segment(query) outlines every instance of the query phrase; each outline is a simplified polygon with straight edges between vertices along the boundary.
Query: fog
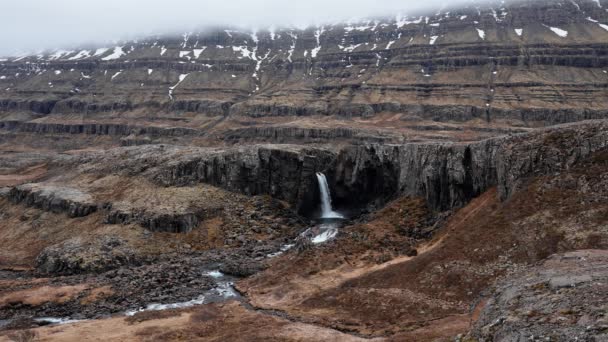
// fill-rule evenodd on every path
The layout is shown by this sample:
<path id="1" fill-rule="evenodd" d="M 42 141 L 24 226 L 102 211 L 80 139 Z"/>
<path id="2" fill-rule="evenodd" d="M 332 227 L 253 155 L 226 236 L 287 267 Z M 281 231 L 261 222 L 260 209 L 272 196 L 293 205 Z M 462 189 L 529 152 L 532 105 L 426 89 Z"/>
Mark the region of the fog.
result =
<path id="1" fill-rule="evenodd" d="M 437 0 L 309 0 L 304 1 L 286 0 L 213 0 L 62 0 L 22 0 L 20 1 L 2 1 L 0 18 L 0 55 L 11 55 L 53 48 L 67 47 L 80 44 L 102 44 L 111 41 L 165 33 L 181 32 L 203 27 L 225 25 L 252 28 L 295 26 L 302 27 L 313 24 L 332 22 L 361 17 L 370 17 L 411 13 L 438 7 L 444 2 L 452 5 L 455 1 Z"/>

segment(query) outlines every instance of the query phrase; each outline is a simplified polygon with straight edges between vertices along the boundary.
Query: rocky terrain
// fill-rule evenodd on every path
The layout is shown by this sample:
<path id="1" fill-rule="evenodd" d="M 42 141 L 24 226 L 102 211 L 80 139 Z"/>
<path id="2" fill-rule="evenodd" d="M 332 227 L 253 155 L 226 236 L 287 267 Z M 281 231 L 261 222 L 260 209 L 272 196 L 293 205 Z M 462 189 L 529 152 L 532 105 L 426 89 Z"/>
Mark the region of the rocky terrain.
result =
<path id="1" fill-rule="evenodd" d="M 0 64 L 0 341 L 165 340 L 240 341 L 602 341 L 606 339 L 606 251 L 608 242 L 608 4 L 604 0 L 542 1 L 517 0 L 445 6 L 437 10 L 308 27 L 267 29 L 211 28 L 179 35 L 156 36 L 104 46 L 84 46 L 2 58 Z"/>

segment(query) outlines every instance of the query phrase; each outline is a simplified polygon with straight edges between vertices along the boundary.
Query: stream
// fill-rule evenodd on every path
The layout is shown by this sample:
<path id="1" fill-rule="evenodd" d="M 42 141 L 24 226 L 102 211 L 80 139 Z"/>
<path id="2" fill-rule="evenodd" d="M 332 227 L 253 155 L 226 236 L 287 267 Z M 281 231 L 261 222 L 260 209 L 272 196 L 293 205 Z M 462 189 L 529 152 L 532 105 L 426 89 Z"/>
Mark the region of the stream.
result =
<path id="1" fill-rule="evenodd" d="M 201 276 L 206 276 L 212 278 L 215 282 L 215 287 L 209 290 L 205 291 L 197 297 L 188 301 L 171 303 L 151 303 L 143 307 L 123 312 L 123 315 L 132 316 L 140 312 L 149 311 L 156 311 L 185 308 L 200 305 L 225 301 L 231 299 L 243 299 L 233 285 L 239 278 L 226 275 L 216 269 L 214 270 L 202 270 Z M 331 195 L 325 175 L 321 173 L 316 174 L 318 180 L 320 193 L 321 215 L 314 226 L 301 233 L 300 236 L 309 239 L 313 245 L 319 245 L 327 242 L 333 239 L 337 236 L 339 229 L 344 225 L 345 217 L 340 213 L 333 210 L 331 203 Z M 79 322 L 87 320 L 76 320 L 69 317 L 41 317 L 34 320 L 45 325 L 59 325 Z M 295 242 L 281 246 L 278 251 L 266 255 L 266 259 L 277 257 L 283 254 L 295 246 Z M 9 324 L 12 320 L 0 320 L 0 328 Z"/>

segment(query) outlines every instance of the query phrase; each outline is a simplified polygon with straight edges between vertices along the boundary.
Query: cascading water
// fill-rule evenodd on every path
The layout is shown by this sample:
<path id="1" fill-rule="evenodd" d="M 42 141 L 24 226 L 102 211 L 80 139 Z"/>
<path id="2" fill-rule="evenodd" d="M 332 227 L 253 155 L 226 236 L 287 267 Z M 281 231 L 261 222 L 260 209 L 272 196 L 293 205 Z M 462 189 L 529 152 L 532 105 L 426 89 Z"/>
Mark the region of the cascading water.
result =
<path id="1" fill-rule="evenodd" d="M 323 173 L 316 173 L 317 178 L 319 185 L 321 203 L 321 207 L 322 211 L 321 218 L 326 219 L 341 219 L 345 217 L 337 212 L 333 211 L 331 203 L 331 197 L 329 188 L 326 177 Z"/>

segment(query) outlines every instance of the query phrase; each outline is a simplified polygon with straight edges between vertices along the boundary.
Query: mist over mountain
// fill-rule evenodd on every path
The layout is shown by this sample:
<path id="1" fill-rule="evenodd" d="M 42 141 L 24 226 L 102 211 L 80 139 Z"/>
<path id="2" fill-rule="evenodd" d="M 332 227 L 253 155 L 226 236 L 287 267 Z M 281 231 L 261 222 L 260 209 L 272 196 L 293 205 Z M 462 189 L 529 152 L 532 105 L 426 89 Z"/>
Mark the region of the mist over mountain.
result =
<path id="1" fill-rule="evenodd" d="M 74 0 L 34 1 L 12 1 L 4 3 L 0 23 L 0 51 L 0 55 L 11 55 L 53 48 L 66 48 L 84 44 L 102 45 L 110 41 L 141 38 L 149 35 L 178 33 L 211 27 L 235 27 L 253 29 L 262 29 L 270 27 L 297 27 L 302 28 L 310 25 L 340 22 L 355 18 L 365 18 L 381 16 L 394 16 L 398 13 L 409 14 L 434 10 L 442 7 L 455 6 L 464 1 L 417 1 L 391 0 L 367 1 L 362 0 L 298 1 L 273 0 L 259 1 L 238 0 L 232 1 L 212 1 L 180 0 L 170 1 L 152 0 L 143 2 L 134 0 L 80 1 Z"/>

